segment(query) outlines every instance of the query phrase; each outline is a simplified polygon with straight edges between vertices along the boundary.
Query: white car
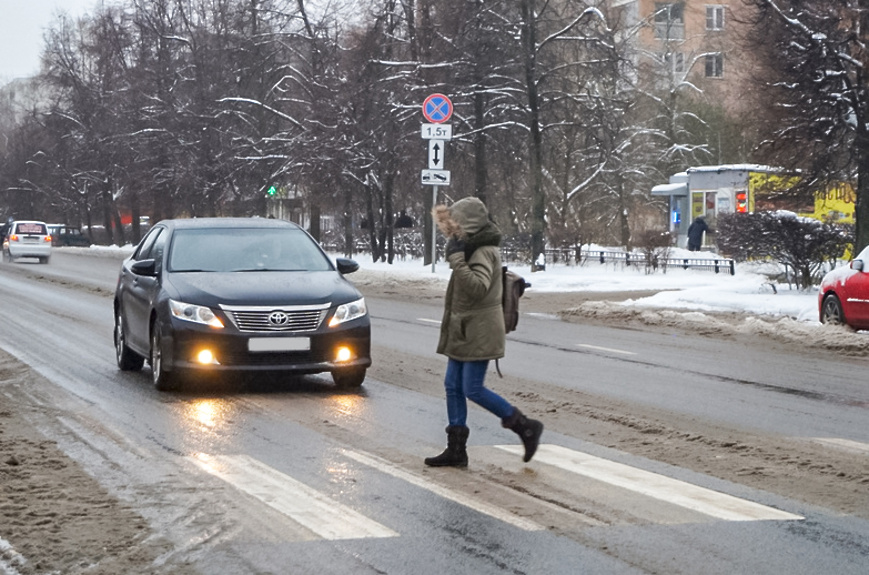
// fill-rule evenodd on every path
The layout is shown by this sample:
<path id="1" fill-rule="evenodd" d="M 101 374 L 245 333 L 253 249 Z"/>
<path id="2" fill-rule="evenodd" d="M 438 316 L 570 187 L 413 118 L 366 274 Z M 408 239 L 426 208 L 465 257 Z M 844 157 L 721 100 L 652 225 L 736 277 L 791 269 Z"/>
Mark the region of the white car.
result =
<path id="1" fill-rule="evenodd" d="M 4 261 L 9 262 L 22 257 L 28 257 L 37 258 L 40 263 L 48 263 L 51 253 L 52 239 L 47 226 L 44 222 L 39 221 L 21 220 L 9 224 L 2 248 Z"/>

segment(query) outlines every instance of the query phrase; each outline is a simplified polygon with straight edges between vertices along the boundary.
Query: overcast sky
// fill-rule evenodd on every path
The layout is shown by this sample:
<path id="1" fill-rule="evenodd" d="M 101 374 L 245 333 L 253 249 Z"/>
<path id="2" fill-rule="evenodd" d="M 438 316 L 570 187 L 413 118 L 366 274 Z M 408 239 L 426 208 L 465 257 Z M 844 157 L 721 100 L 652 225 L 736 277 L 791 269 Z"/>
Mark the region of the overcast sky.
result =
<path id="1" fill-rule="evenodd" d="M 58 10 L 63 10 L 71 16 L 77 16 L 91 11 L 100 0 L 0 0 L 0 85 L 16 78 L 35 75 L 39 69 L 39 58 L 44 44 L 43 35 L 45 29 L 54 22 Z"/>

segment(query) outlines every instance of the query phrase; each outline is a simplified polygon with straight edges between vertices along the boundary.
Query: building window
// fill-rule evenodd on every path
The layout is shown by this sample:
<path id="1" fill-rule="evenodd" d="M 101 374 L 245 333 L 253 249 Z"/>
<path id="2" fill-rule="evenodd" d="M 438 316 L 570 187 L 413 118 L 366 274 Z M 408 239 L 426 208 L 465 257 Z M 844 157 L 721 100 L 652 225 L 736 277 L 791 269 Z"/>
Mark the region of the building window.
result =
<path id="1" fill-rule="evenodd" d="M 724 30 L 724 17 L 725 7 L 720 5 L 706 5 L 706 30 Z"/>
<path id="2" fill-rule="evenodd" d="M 721 53 L 716 54 L 710 54 L 705 56 L 705 73 L 706 77 L 723 77 L 723 57 Z"/>
<path id="3" fill-rule="evenodd" d="M 664 54 L 662 58 L 666 65 L 668 70 L 671 70 L 674 74 L 679 74 L 685 72 L 684 54 L 681 52 L 677 52 Z"/>
<path id="4" fill-rule="evenodd" d="M 656 37 L 669 40 L 674 39 L 685 39 L 684 18 L 684 2 L 656 2 L 654 19 L 655 23 L 655 31 Z"/>

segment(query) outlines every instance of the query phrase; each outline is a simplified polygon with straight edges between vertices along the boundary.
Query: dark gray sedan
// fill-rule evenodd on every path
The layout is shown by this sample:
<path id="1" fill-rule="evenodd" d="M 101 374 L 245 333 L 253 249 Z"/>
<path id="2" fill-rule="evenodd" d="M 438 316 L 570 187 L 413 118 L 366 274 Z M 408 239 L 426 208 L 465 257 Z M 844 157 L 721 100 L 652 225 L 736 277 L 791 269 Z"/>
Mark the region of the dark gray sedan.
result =
<path id="1" fill-rule="evenodd" d="M 280 220 L 252 218 L 201 218 L 162 221 L 149 230 L 130 257 L 122 263 L 114 300 L 114 340 L 118 367 L 123 370 L 140 370 L 147 359 L 151 367 L 153 384 L 160 390 L 176 389 L 192 373 L 217 373 L 251 371 L 275 371 L 299 374 L 330 372 L 337 386 L 356 387 L 362 384 L 370 360 L 370 322 L 364 298 L 356 288 L 342 276 L 358 269 L 356 262 L 339 257 L 334 264 L 309 234 L 293 223 Z"/>

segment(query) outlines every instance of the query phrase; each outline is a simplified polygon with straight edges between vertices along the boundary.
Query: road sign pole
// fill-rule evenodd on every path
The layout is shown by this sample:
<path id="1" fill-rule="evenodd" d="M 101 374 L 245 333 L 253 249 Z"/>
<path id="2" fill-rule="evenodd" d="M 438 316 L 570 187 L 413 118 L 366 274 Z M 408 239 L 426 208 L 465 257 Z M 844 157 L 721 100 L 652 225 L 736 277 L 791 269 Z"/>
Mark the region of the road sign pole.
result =
<path id="1" fill-rule="evenodd" d="M 431 257 L 431 269 L 432 273 L 436 273 L 436 264 L 437 248 L 436 244 L 437 230 L 434 214 L 434 209 L 437 204 L 437 194 L 438 186 L 433 186 L 432 187 L 432 225 L 431 248 L 432 252 Z"/>

